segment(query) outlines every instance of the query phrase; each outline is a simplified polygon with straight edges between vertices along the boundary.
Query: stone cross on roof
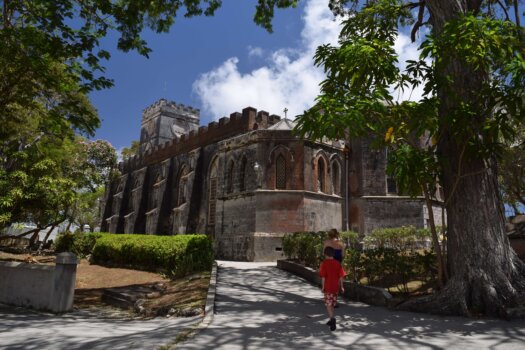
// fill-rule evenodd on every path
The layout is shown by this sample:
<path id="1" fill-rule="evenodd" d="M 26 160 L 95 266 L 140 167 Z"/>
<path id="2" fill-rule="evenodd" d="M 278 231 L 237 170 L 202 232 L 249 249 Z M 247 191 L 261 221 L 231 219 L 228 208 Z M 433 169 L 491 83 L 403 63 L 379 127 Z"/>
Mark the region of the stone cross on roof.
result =
<path id="1" fill-rule="evenodd" d="M 285 115 L 285 119 L 287 119 L 287 115 L 288 109 L 285 107 L 283 111 Z"/>

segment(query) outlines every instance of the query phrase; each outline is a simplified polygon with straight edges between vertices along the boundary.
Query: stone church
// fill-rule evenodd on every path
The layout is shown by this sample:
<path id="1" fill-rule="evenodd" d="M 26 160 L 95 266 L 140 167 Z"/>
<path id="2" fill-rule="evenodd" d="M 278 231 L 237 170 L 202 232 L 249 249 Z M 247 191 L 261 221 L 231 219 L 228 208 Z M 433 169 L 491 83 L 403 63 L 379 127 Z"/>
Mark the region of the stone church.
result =
<path id="1" fill-rule="evenodd" d="M 395 182 L 386 175 L 386 151 L 372 150 L 367 140 L 333 141 L 316 141 L 299 138 L 292 132 L 294 121 L 249 107 L 204 126 L 199 126 L 199 110 L 161 99 L 143 111 L 141 127 L 139 154 L 120 164 L 121 177 L 108 186 L 103 207 L 102 231 L 117 233 L 143 233 L 169 235 L 187 233 L 204 233 L 213 237 L 217 257 L 225 259 L 256 261 L 274 260 L 283 256 L 281 238 L 284 234 L 299 231 L 317 231 L 335 228 L 342 230 L 350 229 L 365 234 L 379 227 L 394 227 L 404 225 L 427 227 L 428 214 L 422 198 L 414 199 L 397 195 Z M 436 221 L 440 222 L 441 210 L 436 202 Z"/>

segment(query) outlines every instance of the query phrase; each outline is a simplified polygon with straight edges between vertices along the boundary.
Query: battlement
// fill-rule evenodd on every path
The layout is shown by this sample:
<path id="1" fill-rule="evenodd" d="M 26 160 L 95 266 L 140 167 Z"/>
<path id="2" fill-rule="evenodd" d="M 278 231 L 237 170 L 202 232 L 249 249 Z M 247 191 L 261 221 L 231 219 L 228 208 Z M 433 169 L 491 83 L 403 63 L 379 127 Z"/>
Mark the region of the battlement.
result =
<path id="1" fill-rule="evenodd" d="M 182 104 L 178 104 L 173 101 L 169 101 L 163 98 L 161 98 L 143 110 L 142 117 L 142 123 L 157 115 L 160 113 L 179 115 L 200 119 L 200 110 L 196 108 Z"/>
<path id="2" fill-rule="evenodd" d="M 210 122 L 207 126 L 201 126 L 197 129 L 181 135 L 159 145 L 156 145 L 145 153 L 137 155 L 125 161 L 119 165 L 122 171 L 126 173 L 150 164 L 156 163 L 182 153 L 188 152 L 196 148 L 201 147 L 235 136 L 255 130 L 265 129 L 274 124 L 280 121 L 281 117 L 276 115 L 269 115 L 269 113 L 264 111 L 258 111 L 252 107 L 242 109 L 242 113 L 238 112 L 231 113 L 229 118 L 225 117 L 221 118 L 217 121 Z M 175 103 L 161 99 L 144 111 L 150 113 L 156 113 L 161 107 L 175 105 Z"/>

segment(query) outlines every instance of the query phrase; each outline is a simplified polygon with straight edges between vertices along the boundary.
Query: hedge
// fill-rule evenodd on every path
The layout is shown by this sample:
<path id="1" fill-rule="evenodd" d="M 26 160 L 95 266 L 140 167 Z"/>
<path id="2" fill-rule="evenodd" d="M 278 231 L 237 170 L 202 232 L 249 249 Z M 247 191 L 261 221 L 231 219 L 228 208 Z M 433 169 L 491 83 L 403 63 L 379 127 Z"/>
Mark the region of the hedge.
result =
<path id="1" fill-rule="evenodd" d="M 183 235 L 165 236 L 130 234 L 103 234 L 97 240 L 92 252 L 92 261 L 96 263 L 130 267 L 152 271 L 162 270 L 172 276 L 182 276 L 195 272 L 210 269 L 212 265 L 214 257 L 211 238 L 204 235 Z"/>
<path id="2" fill-rule="evenodd" d="M 69 251 L 75 254 L 80 258 L 84 258 L 88 255 L 92 253 L 92 251 L 97 239 L 101 237 L 104 234 L 99 232 L 93 233 L 83 233 L 81 232 L 71 233 L 63 233 L 57 236 L 55 243 L 55 252 L 58 253 Z"/>
<path id="3" fill-rule="evenodd" d="M 319 232 L 298 232 L 286 235 L 283 238 L 283 252 L 287 258 L 297 260 L 304 265 L 316 269 L 324 258 L 323 253 L 323 244 L 327 237 L 327 232 L 321 231 Z M 355 232 L 349 231 L 340 233 L 341 238 L 347 247 L 356 247 L 358 243 L 358 234 Z"/>

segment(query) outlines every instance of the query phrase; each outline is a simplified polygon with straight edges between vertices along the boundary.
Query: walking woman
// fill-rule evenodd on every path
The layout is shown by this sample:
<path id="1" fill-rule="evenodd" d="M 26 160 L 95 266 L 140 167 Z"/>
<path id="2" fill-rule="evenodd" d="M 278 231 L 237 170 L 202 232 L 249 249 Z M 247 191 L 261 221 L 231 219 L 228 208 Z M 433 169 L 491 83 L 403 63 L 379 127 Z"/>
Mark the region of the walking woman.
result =
<path id="1" fill-rule="evenodd" d="M 342 264 L 342 262 L 344 254 L 345 246 L 343 242 L 341 241 L 339 232 L 335 228 L 328 231 L 328 237 L 324 242 L 323 246 L 323 250 L 327 247 L 332 247 L 334 250 L 334 256 L 333 258 L 338 261 Z"/>

